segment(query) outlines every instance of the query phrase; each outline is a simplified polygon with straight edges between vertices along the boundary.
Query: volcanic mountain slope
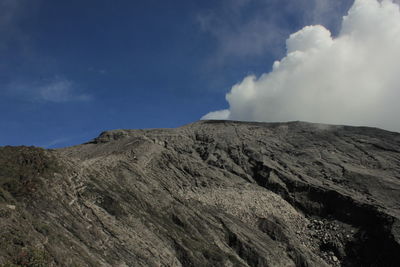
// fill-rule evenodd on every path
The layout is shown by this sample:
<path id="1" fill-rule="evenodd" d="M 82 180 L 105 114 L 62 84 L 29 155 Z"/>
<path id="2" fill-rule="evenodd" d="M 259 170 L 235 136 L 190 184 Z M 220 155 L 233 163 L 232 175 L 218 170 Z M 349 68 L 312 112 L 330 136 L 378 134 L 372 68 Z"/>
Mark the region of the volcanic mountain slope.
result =
<path id="1" fill-rule="evenodd" d="M 0 147 L 0 266 L 400 266 L 400 134 L 372 128 L 320 125 L 300 122 L 282 123 L 247 123 L 227 121 L 202 121 L 175 129 L 133 130 L 117 130 L 105 132 L 89 143 L 64 149 L 48 150 L 31 147 Z"/>

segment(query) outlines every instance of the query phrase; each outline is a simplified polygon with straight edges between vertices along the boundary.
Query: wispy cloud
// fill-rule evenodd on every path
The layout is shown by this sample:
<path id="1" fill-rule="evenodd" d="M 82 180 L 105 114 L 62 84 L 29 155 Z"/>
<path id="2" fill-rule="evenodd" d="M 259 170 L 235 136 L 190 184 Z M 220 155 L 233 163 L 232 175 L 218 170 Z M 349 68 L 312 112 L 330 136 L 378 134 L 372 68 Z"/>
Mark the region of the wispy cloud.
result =
<path id="1" fill-rule="evenodd" d="M 0 51 L 6 49 L 10 40 L 15 39 L 19 39 L 23 36 L 21 32 L 16 25 L 21 9 L 20 5 L 18 1 L 8 0 L 0 1 Z"/>
<path id="2" fill-rule="evenodd" d="M 301 11 L 301 15 L 303 19 L 303 25 L 314 24 L 319 24 L 324 26 L 332 31 L 332 32 L 337 33 L 340 29 L 341 24 L 342 20 L 341 19 L 345 12 L 350 8 L 354 1 L 355 0 L 338 0 L 334 1 L 330 0 L 299 0 L 297 1 L 291 1 L 292 3 L 286 7 L 291 9 L 296 8 Z"/>
<path id="3" fill-rule="evenodd" d="M 44 85 L 37 88 L 37 95 L 40 100 L 59 103 L 63 102 L 78 101 L 87 101 L 91 99 L 91 95 L 78 93 L 78 91 L 72 82 L 67 80 L 61 80 L 55 81 Z"/>
<path id="4" fill-rule="evenodd" d="M 29 50 L 29 33 L 23 31 L 20 26 L 20 22 L 24 19 L 35 13 L 38 9 L 41 4 L 42 0 L 28 1 L 30 0 L 0 0 L 0 53 L 3 49 L 3 51 L 11 46 L 18 46 L 21 52 L 26 52 L 26 50 Z"/>
<path id="5" fill-rule="evenodd" d="M 44 102 L 61 103 L 81 101 L 88 101 L 92 99 L 92 96 L 89 94 L 83 93 L 81 89 L 73 82 L 66 79 L 57 78 L 55 79 L 49 80 L 42 82 L 14 82 L 9 85 L 7 89 L 8 94 L 18 98 L 22 100 L 34 102 Z"/>
<path id="6" fill-rule="evenodd" d="M 0 0 L 0 58 L 8 58 L 0 63 L 0 71 L 5 70 L 5 79 L 2 80 L 0 85 L 2 89 L 0 92 L 4 96 L 12 97 L 24 101 L 39 103 L 61 103 L 87 101 L 91 100 L 92 96 L 84 92 L 83 88 L 73 81 L 53 73 L 48 66 L 43 66 L 37 62 L 51 62 L 55 60 L 42 60 L 48 55 L 36 55 L 35 44 L 32 40 L 31 32 L 27 31 L 21 26 L 28 20 L 38 15 L 43 0 Z M 16 63 L 21 67 L 14 72 L 10 72 L 10 67 L 6 65 Z M 33 80 L 28 77 L 36 76 L 52 77 L 39 80 Z M 98 73 L 105 74 L 104 70 L 98 70 Z M 33 67 L 29 64 L 36 62 Z M 13 63 L 8 62 L 15 60 Z"/>
<path id="7" fill-rule="evenodd" d="M 222 0 L 221 8 L 217 8 L 198 14 L 197 20 L 201 30 L 205 33 L 210 35 L 216 42 L 217 47 L 215 53 L 211 56 L 215 62 L 221 64 L 227 59 L 231 58 L 244 58 L 253 56 L 257 56 L 265 52 L 266 49 L 274 50 L 279 48 L 279 43 L 285 35 L 285 30 L 276 23 L 274 16 L 263 16 L 262 10 L 248 10 L 249 5 L 255 2 L 254 0 Z M 264 7 L 259 8 L 264 10 Z"/>
<path id="8" fill-rule="evenodd" d="M 324 25 L 333 28 L 339 28 L 341 14 L 345 13 L 345 9 L 352 0 L 341 0 L 337 1 L 325 0 L 299 0 L 295 1 L 283 0 L 273 0 L 269 1 L 255 0 L 221 0 L 220 7 L 198 14 L 197 20 L 200 28 L 203 32 L 211 35 L 215 40 L 218 48 L 212 56 L 213 60 L 219 63 L 223 63 L 227 60 L 232 59 L 250 58 L 268 54 L 275 56 L 280 55 L 284 53 L 283 45 L 287 36 L 291 31 L 290 27 L 294 24 L 301 23 L 305 25 L 309 23 L 315 23 Z"/>
<path id="9" fill-rule="evenodd" d="M 39 146 L 39 147 L 48 148 L 52 148 L 57 147 L 70 141 L 71 141 L 72 138 L 68 137 L 64 137 L 66 138 L 58 138 L 50 141 L 50 142 L 40 145 Z"/>
<path id="10" fill-rule="evenodd" d="M 19 2 L 14 0 L 4 0 L 0 2 L 0 29 L 4 31 L 5 26 L 6 26 L 10 25 L 13 21 L 19 8 Z"/>
<path id="11" fill-rule="evenodd" d="M 89 72 L 97 74 L 104 75 L 108 74 L 108 71 L 106 69 L 102 69 L 91 67 L 89 67 L 88 70 Z"/>

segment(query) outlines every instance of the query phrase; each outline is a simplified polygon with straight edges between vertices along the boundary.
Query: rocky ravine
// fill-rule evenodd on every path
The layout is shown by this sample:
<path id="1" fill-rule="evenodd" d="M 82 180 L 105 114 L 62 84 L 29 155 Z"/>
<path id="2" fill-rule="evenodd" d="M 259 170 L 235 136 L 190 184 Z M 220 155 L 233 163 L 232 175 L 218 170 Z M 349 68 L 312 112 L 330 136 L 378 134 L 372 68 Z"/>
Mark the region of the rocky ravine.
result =
<path id="1" fill-rule="evenodd" d="M 282 123 L 248 123 L 221 121 L 203 121 L 175 129 L 133 130 L 117 130 L 105 132 L 89 143 L 64 149 L 48 150 L 31 147 L 0 147 L 0 266 L 400 266 L 400 134 L 372 128 L 321 125 L 300 122 Z"/>

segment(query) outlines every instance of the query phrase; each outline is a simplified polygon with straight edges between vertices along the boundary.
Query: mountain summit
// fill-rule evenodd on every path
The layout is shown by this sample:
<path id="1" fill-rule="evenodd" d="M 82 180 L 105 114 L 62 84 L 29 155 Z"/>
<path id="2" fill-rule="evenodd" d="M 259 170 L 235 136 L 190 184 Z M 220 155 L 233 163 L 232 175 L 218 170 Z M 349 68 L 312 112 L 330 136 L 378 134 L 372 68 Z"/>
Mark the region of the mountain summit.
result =
<path id="1" fill-rule="evenodd" d="M 0 147 L 0 266 L 275 266 L 400 266 L 400 134 L 373 128 L 324 125 L 300 122 L 278 123 L 251 123 L 228 121 L 202 121 L 174 129 L 126 130 L 107 131 L 86 144 L 61 149 L 49 150 L 32 147 Z"/>

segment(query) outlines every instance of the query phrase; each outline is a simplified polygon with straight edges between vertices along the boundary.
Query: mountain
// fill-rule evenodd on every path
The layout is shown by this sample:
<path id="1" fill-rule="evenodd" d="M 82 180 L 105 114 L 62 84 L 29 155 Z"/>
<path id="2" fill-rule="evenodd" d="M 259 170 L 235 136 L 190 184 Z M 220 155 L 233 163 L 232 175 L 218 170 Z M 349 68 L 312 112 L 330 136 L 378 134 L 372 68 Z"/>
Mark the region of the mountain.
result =
<path id="1" fill-rule="evenodd" d="M 0 147 L 0 266 L 275 266 L 400 266 L 400 134 L 373 128 L 324 125 L 300 122 L 278 123 L 252 123 L 228 121 L 201 121 L 175 129 L 126 130 L 107 131 L 86 144 L 54 150 L 46 150 L 35 147 Z"/>

